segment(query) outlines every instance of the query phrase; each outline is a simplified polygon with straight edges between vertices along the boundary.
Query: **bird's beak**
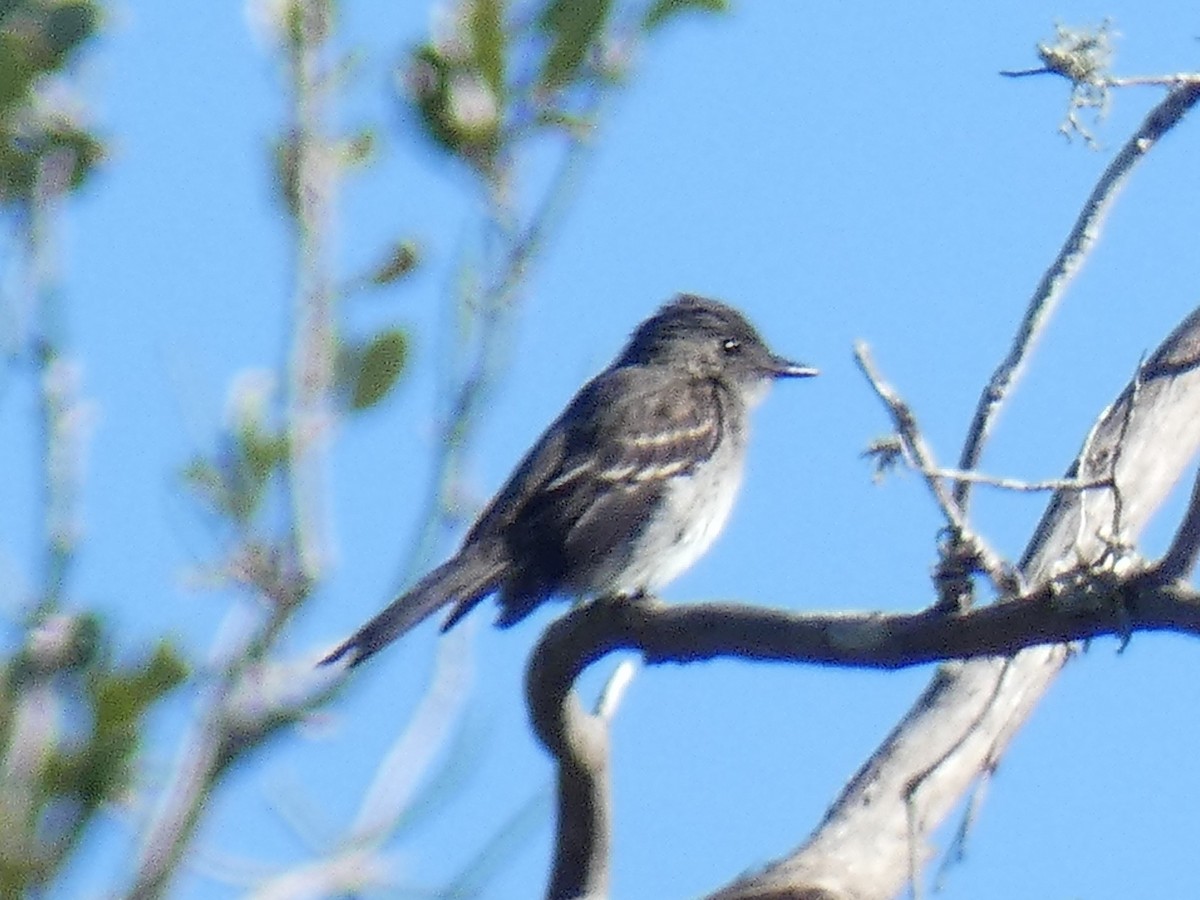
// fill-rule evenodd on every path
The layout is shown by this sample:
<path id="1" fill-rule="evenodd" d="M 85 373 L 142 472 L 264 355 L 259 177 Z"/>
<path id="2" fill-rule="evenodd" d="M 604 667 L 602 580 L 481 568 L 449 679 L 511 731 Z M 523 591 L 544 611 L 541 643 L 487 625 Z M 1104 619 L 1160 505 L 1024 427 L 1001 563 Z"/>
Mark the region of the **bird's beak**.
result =
<path id="1" fill-rule="evenodd" d="M 780 356 L 772 355 L 770 362 L 769 372 L 773 377 L 782 378 L 803 378 L 816 376 L 820 373 L 817 368 L 789 360 Z"/>

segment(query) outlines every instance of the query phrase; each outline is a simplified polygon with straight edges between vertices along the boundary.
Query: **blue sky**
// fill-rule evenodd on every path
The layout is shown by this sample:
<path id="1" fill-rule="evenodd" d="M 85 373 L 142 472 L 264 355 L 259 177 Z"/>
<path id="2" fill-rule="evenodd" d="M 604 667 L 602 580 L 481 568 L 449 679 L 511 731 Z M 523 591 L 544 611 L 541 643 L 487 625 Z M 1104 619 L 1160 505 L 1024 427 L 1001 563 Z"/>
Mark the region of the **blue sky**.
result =
<path id="1" fill-rule="evenodd" d="M 643 49 L 631 87 L 615 98 L 568 220 L 537 266 L 512 335 L 509 372 L 492 393 L 469 465 L 470 486 L 484 499 L 580 383 L 604 365 L 636 322 L 678 290 L 704 292 L 743 307 L 777 351 L 821 367 L 820 379 L 780 385 L 757 414 L 748 478 L 728 530 L 708 556 L 665 592 L 668 600 L 738 599 L 801 609 L 916 610 L 928 604 L 938 518 L 918 479 L 900 475 L 877 487 L 859 453 L 887 422 L 850 358 L 854 339 L 868 340 L 882 369 L 913 405 L 941 461 L 953 462 L 978 394 L 1098 174 L 1159 94 L 1151 88 L 1118 92 L 1094 152 L 1057 134 L 1067 86 L 1051 79 L 1002 80 L 997 70 L 1035 65 L 1033 46 L 1061 23 L 1115 22 L 1118 74 L 1156 74 L 1196 67 L 1200 26 L 1191 3 L 936 4 L 871 11 L 859 4 L 741 3 L 729 16 L 682 22 Z M 84 503 L 86 535 L 73 596 L 110 613 L 129 650 L 169 632 L 202 657 L 232 601 L 188 579 L 215 546 L 178 482 L 180 467 L 217 432 L 231 378 L 280 360 L 289 292 L 287 228 L 273 197 L 267 145 L 284 116 L 280 74 L 234 4 L 163 4 L 134 0 L 118 8 L 82 70 L 82 85 L 112 151 L 104 172 L 69 210 L 63 247 L 69 330 L 95 417 Z M 710 889 L 796 845 L 929 679 L 930 668 L 888 674 L 724 662 L 641 672 L 613 724 L 616 820 L 614 897 L 686 897 Z M 1105 639 L 1074 661 L 1002 761 L 967 853 L 943 888 L 947 898 L 1186 896 L 1196 891 L 1191 810 L 1199 796 L 1197 648 L 1182 638 L 1141 635 L 1121 654 Z M 359 272 L 397 234 L 419 239 L 426 263 L 415 277 L 349 311 L 353 329 L 397 321 L 414 329 L 416 369 L 388 404 L 342 429 L 334 456 L 337 570 L 287 634 L 286 651 L 300 656 L 331 645 L 377 609 L 402 573 L 430 465 L 439 313 L 474 208 L 461 173 L 421 144 L 387 95 L 389 65 L 429 31 L 425 4 L 345 3 L 344 44 L 365 54 L 344 105 L 343 123 L 379 122 L 389 136 L 384 161 L 346 186 L 338 237 L 341 272 Z M 1036 479 L 1061 473 L 1093 420 L 1139 361 L 1197 301 L 1195 122 L 1185 122 L 1138 171 L 1035 357 L 984 458 L 989 472 Z M 370 664 L 316 727 L 295 729 L 233 774 L 211 804 L 199 843 L 212 866 L 234 855 L 281 867 L 310 857 L 280 806 L 294 808 L 326 839 L 348 825 L 376 766 L 417 702 L 435 656 L 436 628 L 427 625 Z M 450 879 L 520 806 L 551 783 L 550 761 L 530 737 L 520 699 L 525 656 L 553 608 L 504 633 L 489 628 L 487 605 L 469 621 L 472 687 L 465 715 L 471 764 L 455 791 L 394 845 L 403 883 L 432 888 Z M 0 564 L 14 586 L 29 578 L 29 493 L 31 439 L 0 446 Z M 996 547 L 1017 558 L 1044 500 L 979 491 L 975 521 Z M 133 838 L 113 821 L 62 894 L 101 897 L 120 876 Z M 541 891 L 551 842 L 548 820 L 493 881 L 485 896 L 516 899 Z M 182 703 L 159 711 L 146 777 L 164 777 L 189 710 Z M 173 897 L 237 897 L 243 889 L 194 871 L 181 877 Z M 5 432 L 27 428 L 30 392 L 15 382 L 0 397 Z M 1146 552 L 1161 548 L 1170 534 L 1169 512 L 1148 533 Z M 607 660 L 584 681 L 592 691 L 613 665 Z"/>

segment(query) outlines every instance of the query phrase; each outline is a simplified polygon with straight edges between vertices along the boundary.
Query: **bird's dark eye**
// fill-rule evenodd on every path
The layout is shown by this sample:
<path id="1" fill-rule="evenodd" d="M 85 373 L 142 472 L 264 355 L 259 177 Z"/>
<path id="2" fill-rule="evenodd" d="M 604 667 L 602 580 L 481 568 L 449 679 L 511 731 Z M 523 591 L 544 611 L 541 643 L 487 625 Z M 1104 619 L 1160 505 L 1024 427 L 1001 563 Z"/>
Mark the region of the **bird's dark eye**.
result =
<path id="1" fill-rule="evenodd" d="M 728 355 L 734 355 L 739 353 L 742 348 L 742 343 L 739 339 L 733 338 L 728 338 L 723 342 L 722 347 L 723 351 Z"/>

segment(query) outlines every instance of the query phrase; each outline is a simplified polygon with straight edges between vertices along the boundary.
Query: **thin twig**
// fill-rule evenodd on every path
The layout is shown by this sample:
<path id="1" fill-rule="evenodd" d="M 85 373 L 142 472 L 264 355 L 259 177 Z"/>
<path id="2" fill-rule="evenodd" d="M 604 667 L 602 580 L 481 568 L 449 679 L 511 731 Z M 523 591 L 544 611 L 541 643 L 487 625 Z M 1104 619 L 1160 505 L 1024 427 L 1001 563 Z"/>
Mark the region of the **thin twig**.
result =
<path id="1" fill-rule="evenodd" d="M 203 804 L 219 771 L 225 732 L 224 724 L 215 718 L 216 704 L 212 704 L 208 714 L 200 718 L 191 736 L 183 743 L 171 784 L 163 794 L 150 826 L 145 829 L 132 886 L 126 896 L 127 900 L 153 900 L 164 895 L 171 879 L 198 825 Z"/>
<path id="2" fill-rule="evenodd" d="M 1130 384 L 1128 401 L 1121 421 L 1117 439 L 1110 455 L 1110 479 L 1112 488 L 1113 504 L 1111 526 L 1114 545 L 1122 543 L 1122 522 L 1124 510 L 1124 499 L 1117 476 L 1117 469 L 1121 462 L 1134 411 L 1137 407 L 1145 370 L 1144 360 L 1139 364 Z"/>
<path id="3" fill-rule="evenodd" d="M 992 757 L 985 764 L 976 783 L 971 791 L 950 843 L 936 872 L 934 883 L 934 892 L 940 892 L 944 886 L 944 881 L 953 867 L 965 860 L 968 840 L 981 811 L 985 797 L 999 763 L 998 757 Z"/>
<path id="4" fill-rule="evenodd" d="M 1020 70 L 1001 70 L 998 74 L 1003 77 L 1014 78 L 1018 78 L 1034 76 L 1046 74 L 1059 74 L 1052 69 L 1046 66 L 1042 66 L 1036 68 Z"/>
<path id="5" fill-rule="evenodd" d="M 1109 77 L 1097 78 L 1094 83 L 1099 87 L 1116 88 L 1146 86 L 1172 88 L 1200 82 L 1200 73 L 1190 72 L 1182 72 L 1164 75 L 1144 76 Z M 1044 75 L 1054 75 L 1063 77 L 1063 73 L 1047 66 L 1018 70 L 1001 70 L 998 74 L 1003 77 L 1016 78 Z"/>
<path id="6" fill-rule="evenodd" d="M 939 468 L 924 470 L 915 470 L 926 477 L 957 481 L 964 481 L 1019 493 L 1032 493 L 1052 491 L 1085 491 L 1112 487 L 1112 480 L 1107 478 L 1087 480 L 1064 478 L 1031 481 L 1003 476 L 993 476 L 978 472 Z"/>
<path id="7" fill-rule="evenodd" d="M 607 722 L 611 722 L 615 717 L 617 711 L 623 699 L 638 671 L 638 665 L 632 660 L 621 661 L 606 681 L 597 700 L 593 711 L 594 715 Z"/>

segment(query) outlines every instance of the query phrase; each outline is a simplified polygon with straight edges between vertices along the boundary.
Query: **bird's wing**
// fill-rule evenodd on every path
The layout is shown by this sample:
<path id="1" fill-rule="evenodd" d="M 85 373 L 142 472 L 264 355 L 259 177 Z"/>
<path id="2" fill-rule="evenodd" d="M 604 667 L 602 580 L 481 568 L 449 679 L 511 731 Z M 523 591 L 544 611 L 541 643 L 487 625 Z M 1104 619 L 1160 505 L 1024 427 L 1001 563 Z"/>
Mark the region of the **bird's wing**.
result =
<path id="1" fill-rule="evenodd" d="M 655 485 L 688 472 L 713 455 L 721 434 L 723 411 L 714 382 L 684 379 L 663 367 L 620 367 L 593 382 L 575 404 L 587 410 L 586 414 L 576 417 L 579 424 L 572 428 L 562 463 L 543 489 L 547 493 L 560 492 L 586 482 L 595 482 L 599 490 Z"/>
<path id="2" fill-rule="evenodd" d="M 606 451 L 563 471 L 549 487 L 578 495 L 577 510 L 566 523 L 564 550 L 572 571 L 586 570 L 588 564 L 604 567 L 603 560 L 613 561 L 613 556 L 646 526 L 671 479 L 689 474 L 713 455 L 722 435 L 725 411 L 717 384 L 709 381 L 682 381 L 678 376 L 655 369 L 629 369 L 623 385 L 618 382 L 608 397 L 602 396 L 597 443 Z"/>
<path id="3" fill-rule="evenodd" d="M 720 438 L 724 412 L 718 387 L 712 382 L 685 380 L 659 366 L 628 366 L 607 370 L 583 388 L 528 455 L 477 524 L 472 533 L 503 534 L 514 560 L 529 561 L 530 570 L 513 592 L 534 597 L 567 587 L 568 573 L 580 576 L 609 562 L 646 523 L 670 478 L 686 474 L 713 454 Z"/>

